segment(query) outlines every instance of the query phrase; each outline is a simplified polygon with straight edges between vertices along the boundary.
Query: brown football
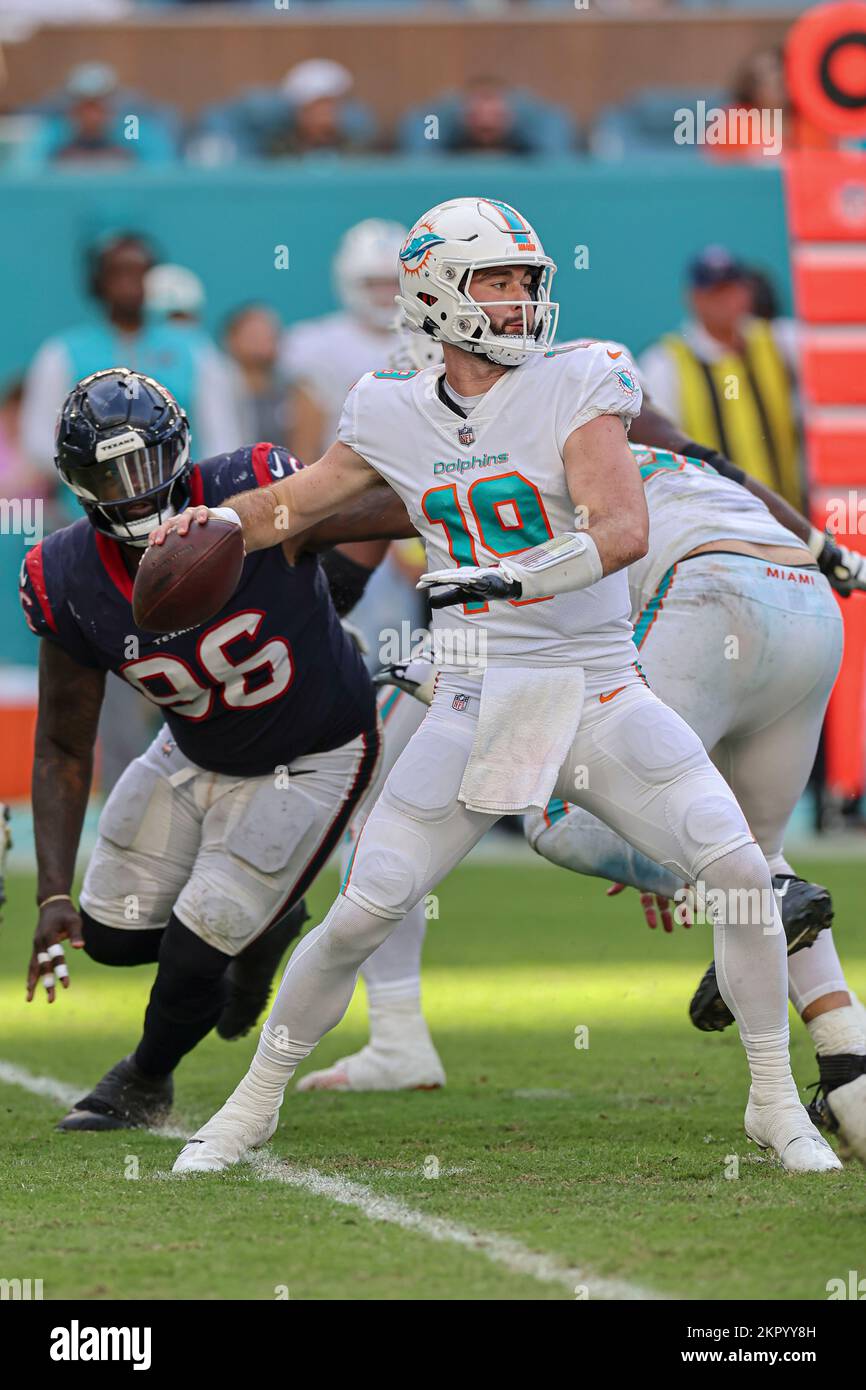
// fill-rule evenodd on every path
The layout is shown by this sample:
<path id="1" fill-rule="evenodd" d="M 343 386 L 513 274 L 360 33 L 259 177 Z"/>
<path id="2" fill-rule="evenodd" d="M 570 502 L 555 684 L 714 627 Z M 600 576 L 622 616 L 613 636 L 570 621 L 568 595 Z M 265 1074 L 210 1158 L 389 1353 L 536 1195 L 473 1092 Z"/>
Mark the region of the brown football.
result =
<path id="1" fill-rule="evenodd" d="M 187 535 L 182 537 L 172 530 L 162 545 L 149 547 L 140 562 L 133 588 L 132 605 L 135 622 L 142 630 L 157 633 L 170 633 L 197 626 L 209 619 L 225 605 L 235 591 L 240 580 L 244 559 L 244 547 L 241 529 L 232 522 L 210 517 L 204 526 L 194 522 Z"/>

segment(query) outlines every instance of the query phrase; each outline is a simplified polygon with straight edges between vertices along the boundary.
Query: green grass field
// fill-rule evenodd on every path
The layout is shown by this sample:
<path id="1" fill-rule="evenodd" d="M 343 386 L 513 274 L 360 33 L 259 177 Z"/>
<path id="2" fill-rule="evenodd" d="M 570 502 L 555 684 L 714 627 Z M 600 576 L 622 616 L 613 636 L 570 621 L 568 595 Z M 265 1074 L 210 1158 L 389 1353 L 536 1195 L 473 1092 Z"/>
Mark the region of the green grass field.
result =
<path id="1" fill-rule="evenodd" d="M 45 1298 L 265 1299 L 573 1299 L 572 1279 L 586 1286 L 590 1299 L 609 1295 L 614 1280 L 666 1298 L 825 1299 L 827 1280 L 866 1267 L 866 1171 L 856 1164 L 829 1178 L 788 1176 L 746 1142 L 741 1123 L 747 1088 L 745 1060 L 735 1033 L 699 1035 L 686 1019 L 687 1000 L 709 957 L 705 927 L 666 936 L 646 930 L 634 894 L 606 901 L 602 883 L 521 864 L 462 868 L 440 890 L 440 919 L 429 924 L 424 1001 L 450 1080 L 442 1092 L 370 1096 L 289 1094 L 267 1163 L 212 1177 L 168 1178 L 179 1140 L 143 1132 L 67 1135 L 52 1130 L 65 1106 L 9 1083 L 8 1065 L 84 1090 L 136 1042 L 152 970 L 110 971 L 73 955 L 73 987 L 53 1006 L 25 1005 L 23 981 L 32 927 L 33 880 L 14 875 L 0 943 L 0 1058 L 8 1083 L 0 1084 L 0 1277 L 43 1278 Z M 176 1126 L 191 1129 L 221 1103 L 245 1070 L 255 1041 L 227 1044 L 212 1036 L 178 1071 Z M 834 890 L 840 949 L 854 987 L 866 994 L 866 949 L 858 934 L 866 868 L 842 861 L 800 866 Z M 323 1066 L 364 1040 L 365 1010 L 362 996 L 307 1066 Z M 808 1035 L 793 1019 L 794 1071 L 802 1088 L 817 1077 Z M 314 922 L 326 907 L 337 880 L 327 873 L 310 896 Z M 728 1155 L 739 1155 L 739 1177 L 725 1178 Z M 576 1026 L 588 1027 L 588 1048 L 575 1048 Z M 337 1181 L 318 1191 L 306 1169 Z M 519 1253 L 485 1238 L 519 1241 Z"/>

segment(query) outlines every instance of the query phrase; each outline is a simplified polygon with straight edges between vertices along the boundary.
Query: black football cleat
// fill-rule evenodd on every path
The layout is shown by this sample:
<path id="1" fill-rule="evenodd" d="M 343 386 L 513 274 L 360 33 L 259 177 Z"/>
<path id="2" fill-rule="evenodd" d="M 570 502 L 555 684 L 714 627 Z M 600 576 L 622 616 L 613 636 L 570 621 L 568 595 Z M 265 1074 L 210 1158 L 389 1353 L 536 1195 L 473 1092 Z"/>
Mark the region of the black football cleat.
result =
<path id="1" fill-rule="evenodd" d="M 247 1034 L 254 1026 L 267 1005 L 275 976 L 286 949 L 299 935 L 304 924 L 310 918 L 303 899 L 235 958 L 227 969 L 225 977 L 228 987 L 228 997 L 216 1026 L 217 1033 L 225 1040 L 235 1040 Z"/>
<path id="2" fill-rule="evenodd" d="M 815 1095 L 806 1110 L 816 1127 L 837 1137 L 841 1158 L 855 1156 L 866 1164 L 866 1056 L 851 1054 L 816 1057 L 819 1068 L 819 1081 L 814 1084 Z"/>
<path id="3" fill-rule="evenodd" d="M 787 952 L 789 956 L 813 944 L 820 932 L 832 925 L 833 909 L 831 896 L 827 888 L 790 875 L 775 875 L 772 880 L 787 940 Z M 712 962 L 698 985 L 689 1007 L 689 1016 L 695 1027 L 702 1031 L 722 1031 L 734 1022 L 733 1016 L 719 993 L 714 962 Z"/>
<path id="4" fill-rule="evenodd" d="M 173 1101 L 173 1076 L 156 1078 L 147 1076 L 139 1070 L 130 1055 L 112 1067 L 97 1084 L 93 1091 L 76 1103 L 70 1112 L 58 1123 L 57 1128 L 63 1131 L 96 1131 L 155 1127 L 163 1123 L 169 1114 Z"/>

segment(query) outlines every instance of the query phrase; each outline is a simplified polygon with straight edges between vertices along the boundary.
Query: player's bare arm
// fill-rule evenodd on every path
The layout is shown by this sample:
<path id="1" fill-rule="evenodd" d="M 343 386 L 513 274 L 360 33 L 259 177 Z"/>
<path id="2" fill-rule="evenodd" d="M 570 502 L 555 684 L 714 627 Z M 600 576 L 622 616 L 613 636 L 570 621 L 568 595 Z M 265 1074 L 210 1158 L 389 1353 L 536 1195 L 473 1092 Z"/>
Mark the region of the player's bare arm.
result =
<path id="1" fill-rule="evenodd" d="M 343 443 L 335 442 L 315 464 L 267 487 L 242 493 L 228 499 L 224 507 L 234 512 L 243 530 L 245 547 L 248 552 L 280 544 L 315 525 L 376 484 L 378 476 L 362 457 Z M 206 524 L 209 513 L 208 507 L 199 506 L 187 510 L 161 524 L 150 533 L 149 545 L 161 545 L 171 530 L 185 536 L 193 523 Z"/>
<path id="2" fill-rule="evenodd" d="M 372 485 L 348 503 L 286 544 L 295 547 L 296 555 L 306 550 L 316 551 L 336 545 L 358 563 L 374 568 L 381 558 L 390 540 L 414 537 L 417 533 L 409 518 L 404 503 L 389 485 L 375 477 Z"/>
<path id="3" fill-rule="evenodd" d="M 79 664 L 55 642 L 44 640 L 40 644 L 39 697 L 32 784 L 32 798 L 38 875 L 37 884 L 38 921 L 27 976 L 27 1001 L 32 1001 L 40 977 L 45 978 L 48 1002 L 53 1002 L 57 994 L 52 978 L 68 988 L 69 981 L 59 944 L 66 939 L 76 949 L 83 947 L 82 924 L 71 898 L 77 851 L 92 779 L 94 746 L 105 684 L 105 673 Z"/>
<path id="4" fill-rule="evenodd" d="M 570 494 L 575 507 L 576 530 L 585 530 L 596 544 L 604 575 L 616 572 L 644 556 L 648 549 L 649 521 L 644 487 L 637 465 L 628 447 L 626 431 L 621 419 L 614 416 L 600 416 L 575 430 L 566 441 L 563 451 L 563 460 Z"/>

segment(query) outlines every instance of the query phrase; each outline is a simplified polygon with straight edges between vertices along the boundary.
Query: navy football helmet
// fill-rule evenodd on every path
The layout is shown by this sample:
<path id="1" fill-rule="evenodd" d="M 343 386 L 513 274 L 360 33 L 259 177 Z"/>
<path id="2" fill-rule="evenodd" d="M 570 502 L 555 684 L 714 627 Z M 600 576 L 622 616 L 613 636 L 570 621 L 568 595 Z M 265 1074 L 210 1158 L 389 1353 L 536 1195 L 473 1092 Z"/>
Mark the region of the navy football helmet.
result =
<path id="1" fill-rule="evenodd" d="M 111 368 L 82 378 L 67 396 L 59 414 L 55 439 L 55 464 L 64 481 L 78 497 L 94 527 L 114 539 L 137 546 L 146 546 L 148 534 L 164 519 L 186 506 L 189 499 L 190 434 L 187 416 L 168 391 L 156 380 L 126 368 Z"/>

